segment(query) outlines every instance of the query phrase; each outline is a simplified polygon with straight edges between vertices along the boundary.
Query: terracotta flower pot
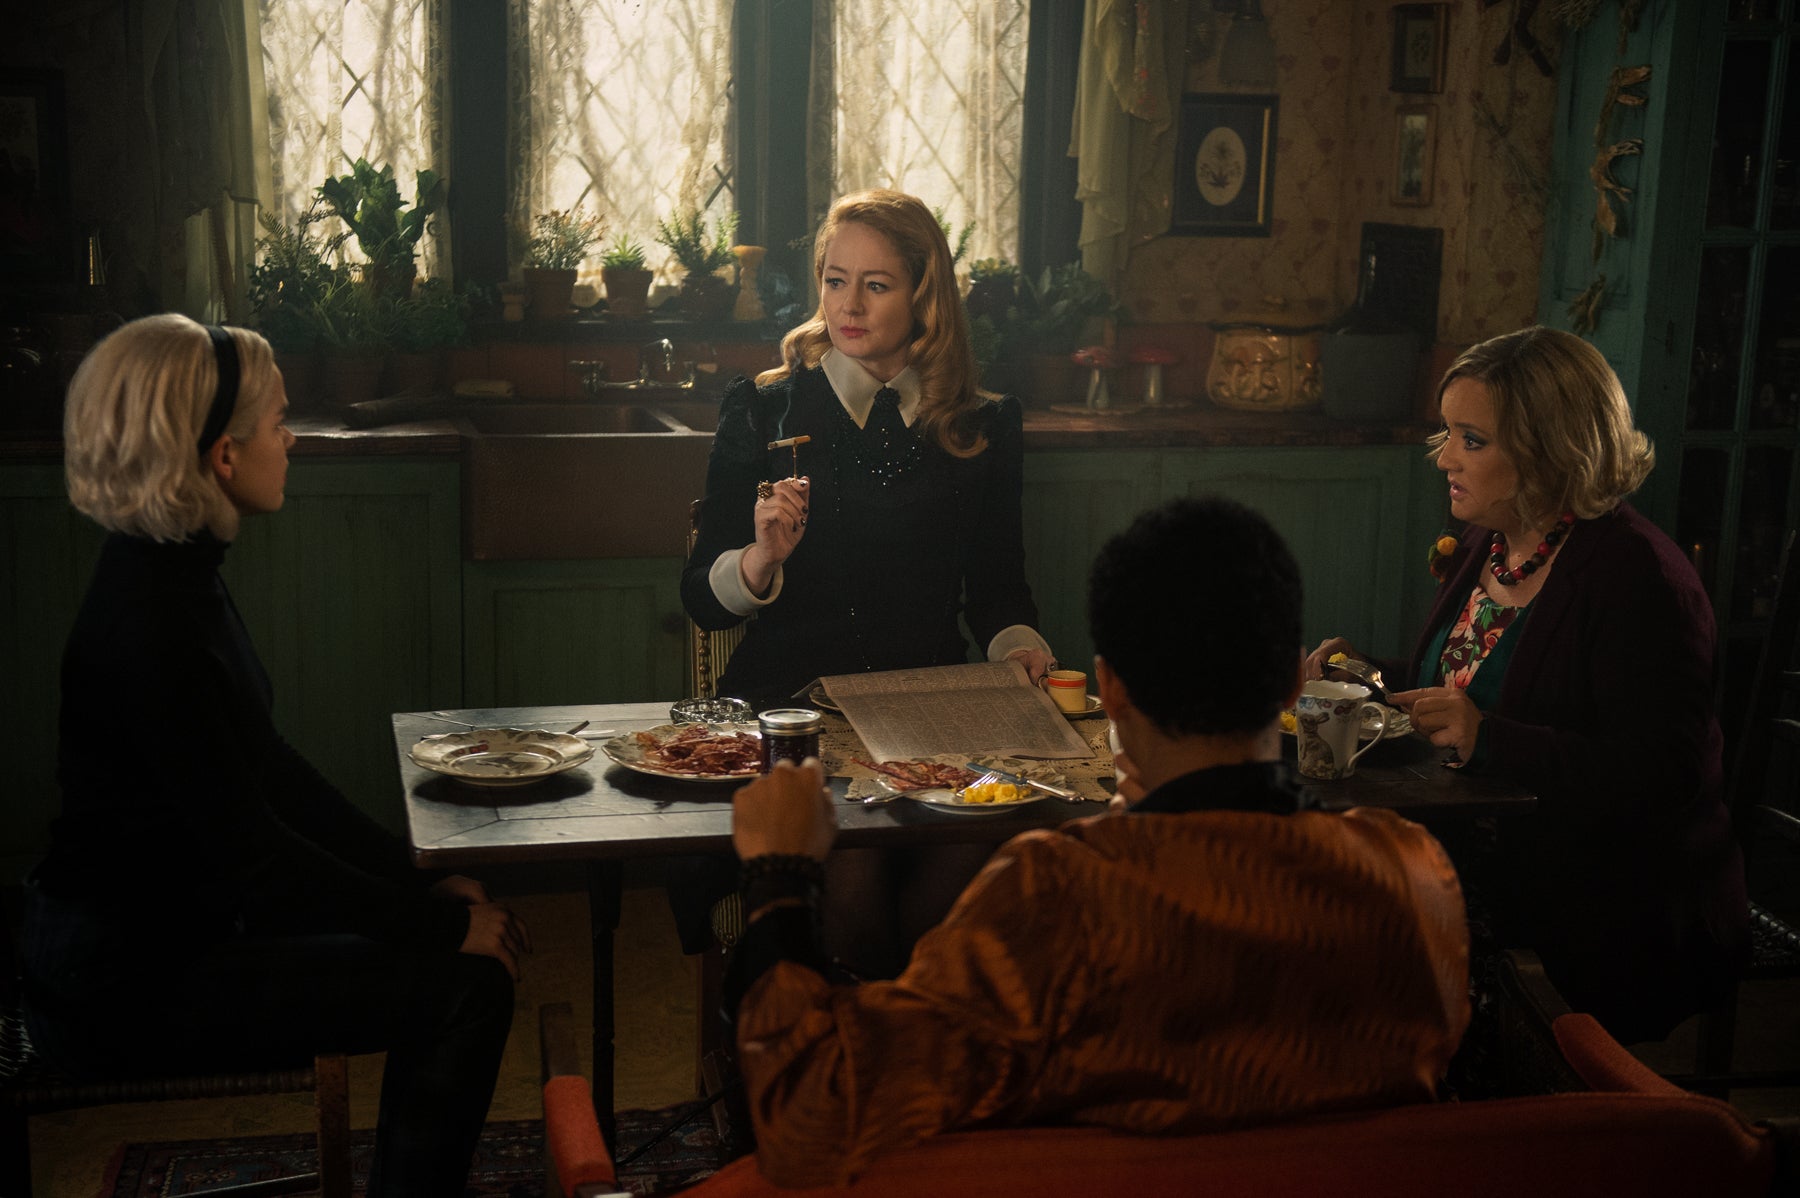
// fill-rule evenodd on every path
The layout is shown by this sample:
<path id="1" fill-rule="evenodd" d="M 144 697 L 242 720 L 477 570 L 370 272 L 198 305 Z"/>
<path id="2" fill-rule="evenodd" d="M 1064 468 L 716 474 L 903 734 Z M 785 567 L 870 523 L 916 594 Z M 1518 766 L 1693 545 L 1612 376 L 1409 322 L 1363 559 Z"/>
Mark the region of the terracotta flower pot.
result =
<path id="1" fill-rule="evenodd" d="M 443 377 L 447 354 L 441 349 L 420 351 L 393 351 L 387 357 L 381 378 L 380 393 L 386 396 L 407 395 L 422 396 L 438 392 Z"/>
<path id="2" fill-rule="evenodd" d="M 335 409 L 376 398 L 379 394 L 379 384 L 384 364 L 384 356 L 379 350 L 353 350 L 349 351 L 328 351 L 323 358 L 323 375 L 329 406 Z"/>
<path id="3" fill-rule="evenodd" d="M 557 270 L 527 267 L 523 271 L 523 280 L 527 290 L 527 317 L 534 321 L 557 321 L 570 319 L 574 311 L 572 296 L 577 277 L 577 270 Z"/>
<path id="4" fill-rule="evenodd" d="M 602 274 L 607 303 L 607 312 L 610 316 L 622 319 L 643 319 L 647 314 L 647 297 L 654 275 L 649 269 L 624 267 L 603 267 Z"/>
<path id="5" fill-rule="evenodd" d="M 298 350 L 275 349 L 273 353 L 275 365 L 281 373 L 291 412 L 300 413 L 316 411 L 325 407 L 321 384 L 321 368 L 320 355 L 316 349 Z"/>
<path id="6" fill-rule="evenodd" d="M 736 296 L 731 282 L 715 274 L 690 273 L 684 278 L 681 288 L 680 301 L 683 312 L 693 321 L 713 321 L 726 319 L 730 315 Z"/>

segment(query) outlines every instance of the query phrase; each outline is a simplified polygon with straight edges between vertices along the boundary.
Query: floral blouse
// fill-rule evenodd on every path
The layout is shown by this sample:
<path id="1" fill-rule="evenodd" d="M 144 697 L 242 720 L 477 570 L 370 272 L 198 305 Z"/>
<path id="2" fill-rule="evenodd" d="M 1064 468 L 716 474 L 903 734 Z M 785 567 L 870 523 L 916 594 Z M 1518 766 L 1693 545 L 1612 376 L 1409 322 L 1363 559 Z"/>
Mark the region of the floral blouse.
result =
<path id="1" fill-rule="evenodd" d="M 1467 689 L 1481 664 L 1489 655 L 1504 633 L 1527 608 L 1504 605 L 1494 600 L 1480 587 L 1476 585 L 1446 637 L 1440 665 L 1441 685 Z"/>

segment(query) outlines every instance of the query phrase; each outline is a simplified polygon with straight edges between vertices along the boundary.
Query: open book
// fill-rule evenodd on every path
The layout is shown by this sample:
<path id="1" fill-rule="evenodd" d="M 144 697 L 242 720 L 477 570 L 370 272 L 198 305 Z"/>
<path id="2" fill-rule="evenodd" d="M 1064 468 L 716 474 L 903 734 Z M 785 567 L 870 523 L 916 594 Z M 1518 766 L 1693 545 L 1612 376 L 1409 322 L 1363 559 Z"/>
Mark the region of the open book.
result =
<path id="1" fill-rule="evenodd" d="M 1015 660 L 824 677 L 818 684 L 843 713 L 875 761 L 921 758 L 950 752 L 1050 759 L 1087 759 L 1092 751 L 1046 694 L 1029 684 L 1024 668 Z"/>

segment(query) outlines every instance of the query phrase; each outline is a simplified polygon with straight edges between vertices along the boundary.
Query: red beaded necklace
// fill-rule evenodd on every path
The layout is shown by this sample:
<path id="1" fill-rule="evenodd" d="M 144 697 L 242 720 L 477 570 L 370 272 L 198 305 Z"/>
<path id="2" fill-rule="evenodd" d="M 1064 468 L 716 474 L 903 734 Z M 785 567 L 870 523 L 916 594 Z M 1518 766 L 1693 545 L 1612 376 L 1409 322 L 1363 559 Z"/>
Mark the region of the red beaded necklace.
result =
<path id="1" fill-rule="evenodd" d="M 1546 533 L 1533 554 L 1514 571 L 1506 566 L 1506 538 L 1496 530 L 1491 543 L 1491 573 L 1502 586 L 1512 586 L 1537 571 L 1554 551 L 1576 521 L 1573 512 L 1565 512 Z"/>

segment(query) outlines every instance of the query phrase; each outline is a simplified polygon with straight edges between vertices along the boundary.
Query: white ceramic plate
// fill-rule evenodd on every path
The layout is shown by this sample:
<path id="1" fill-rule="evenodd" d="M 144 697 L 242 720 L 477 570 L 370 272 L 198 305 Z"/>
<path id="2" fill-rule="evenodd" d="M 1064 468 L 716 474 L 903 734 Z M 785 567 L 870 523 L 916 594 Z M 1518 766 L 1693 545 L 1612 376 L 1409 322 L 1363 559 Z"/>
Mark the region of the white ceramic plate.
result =
<path id="1" fill-rule="evenodd" d="M 807 698 L 810 706 L 816 709 L 834 714 L 842 714 L 840 706 L 832 700 L 822 687 L 814 687 Z"/>
<path id="2" fill-rule="evenodd" d="M 412 760 L 423 768 L 476 786 L 511 787 L 526 785 L 579 766 L 593 756 L 593 745 L 575 736 L 545 731 L 510 728 L 477 728 L 466 731 L 438 734 L 421 738 L 408 752 Z"/>
<path id="3" fill-rule="evenodd" d="M 874 784 L 883 792 L 909 798 L 933 809 L 961 814 L 997 814 L 1022 807 L 1049 797 L 1041 791 L 1029 790 L 1024 798 L 1008 803 L 973 803 L 961 801 L 953 790 L 942 788 L 904 791 L 888 776 L 877 774 Z M 1065 776 L 1042 763 L 1004 757 L 982 756 L 964 757 L 942 755 L 934 757 L 917 759 L 935 764 L 963 765 L 969 763 L 1058 786 L 1066 784 Z"/>
<path id="4" fill-rule="evenodd" d="M 646 749 L 637 739 L 635 733 L 626 733 L 602 742 L 600 748 L 613 762 L 637 772 L 653 776 L 693 782 L 708 782 L 754 778 L 760 775 L 760 733 L 752 726 L 708 723 L 705 727 L 715 734 L 738 734 L 758 745 L 759 760 L 746 770 L 722 773 L 701 773 L 677 770 L 650 759 Z M 682 725 L 667 724 L 646 730 L 661 742 L 697 725 Z"/>
<path id="5" fill-rule="evenodd" d="M 1389 707 L 1385 739 L 1392 739 L 1410 734 L 1413 730 L 1409 714 L 1396 708 Z M 1378 725 L 1375 719 L 1365 716 L 1358 734 L 1359 741 L 1371 740 L 1375 737 Z M 1295 735 L 1295 729 L 1291 725 L 1295 715 L 1290 708 L 1282 712 L 1282 732 L 1286 735 Z"/>

